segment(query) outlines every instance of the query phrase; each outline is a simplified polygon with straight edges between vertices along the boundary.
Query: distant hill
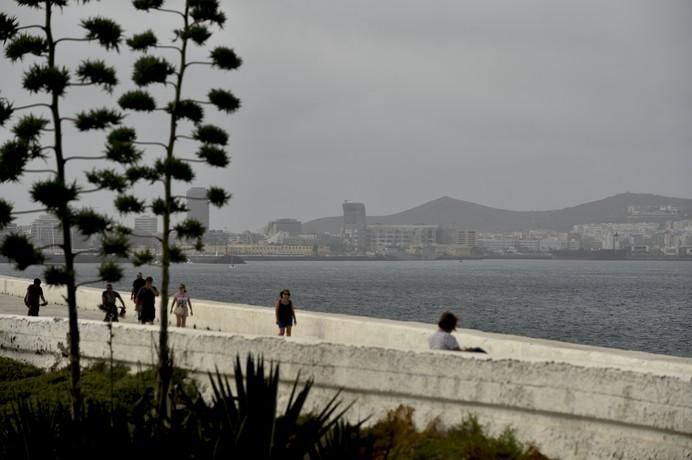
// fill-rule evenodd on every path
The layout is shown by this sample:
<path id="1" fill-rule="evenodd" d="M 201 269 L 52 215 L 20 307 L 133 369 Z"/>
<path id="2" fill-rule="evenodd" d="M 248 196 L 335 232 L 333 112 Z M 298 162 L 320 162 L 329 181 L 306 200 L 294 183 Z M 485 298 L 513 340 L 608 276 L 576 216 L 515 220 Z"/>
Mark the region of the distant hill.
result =
<path id="1" fill-rule="evenodd" d="M 632 206 L 673 206 L 679 209 L 682 218 L 692 218 L 692 199 L 676 198 L 647 194 L 623 193 L 600 200 L 558 210 L 540 211 L 514 211 L 497 209 L 448 197 L 443 197 L 399 213 L 385 216 L 367 216 L 367 224 L 424 224 L 487 232 L 525 231 L 532 229 L 550 229 L 560 231 L 570 231 L 574 225 L 591 223 L 612 222 L 616 223 L 642 221 L 656 221 L 652 218 L 631 219 L 627 215 L 627 207 Z M 305 223 L 302 227 L 306 233 L 338 233 L 342 228 L 343 216 L 316 219 Z"/>

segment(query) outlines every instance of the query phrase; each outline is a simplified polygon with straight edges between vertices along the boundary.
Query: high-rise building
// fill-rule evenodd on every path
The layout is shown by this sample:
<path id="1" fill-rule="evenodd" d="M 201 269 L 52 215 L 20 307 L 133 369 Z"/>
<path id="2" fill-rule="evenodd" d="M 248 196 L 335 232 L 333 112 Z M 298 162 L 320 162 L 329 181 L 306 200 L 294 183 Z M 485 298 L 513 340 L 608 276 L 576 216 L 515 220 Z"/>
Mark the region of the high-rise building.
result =
<path id="1" fill-rule="evenodd" d="M 209 201 L 207 197 L 207 189 L 200 187 L 193 187 L 188 190 L 186 196 L 187 196 L 188 218 L 196 220 L 202 224 L 206 230 L 209 230 Z"/>
<path id="2" fill-rule="evenodd" d="M 145 215 L 136 217 L 134 221 L 134 233 L 137 235 L 153 235 L 157 233 L 158 218 L 155 216 L 149 216 Z"/>
<path id="3" fill-rule="evenodd" d="M 360 253 L 364 253 L 367 247 L 367 224 L 365 207 L 363 203 L 348 202 L 344 202 L 342 207 L 343 209 L 343 233 L 351 243 L 354 250 Z"/>
<path id="4" fill-rule="evenodd" d="M 63 242 L 62 230 L 60 229 L 59 220 L 51 215 L 42 215 L 31 224 L 31 238 L 34 244 L 38 246 L 46 246 L 60 244 Z"/>

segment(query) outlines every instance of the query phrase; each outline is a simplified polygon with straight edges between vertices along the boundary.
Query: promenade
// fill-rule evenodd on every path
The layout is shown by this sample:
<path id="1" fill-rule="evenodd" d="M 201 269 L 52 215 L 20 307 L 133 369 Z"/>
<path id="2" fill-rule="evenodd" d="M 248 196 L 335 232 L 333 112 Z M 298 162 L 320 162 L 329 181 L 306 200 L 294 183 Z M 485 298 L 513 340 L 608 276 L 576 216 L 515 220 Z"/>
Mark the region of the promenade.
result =
<path id="1" fill-rule="evenodd" d="M 436 325 L 343 315 L 301 311 L 293 338 L 277 337 L 274 308 L 197 299 L 189 328 L 170 328 L 169 345 L 174 352 L 177 366 L 206 386 L 208 372 L 233 377 L 235 359 L 261 355 L 281 365 L 281 397 L 286 399 L 297 376 L 314 380 L 310 403 L 316 409 L 331 399 L 338 388 L 345 403 L 352 404 L 347 416 L 353 423 L 369 417 L 378 419 L 402 403 L 415 409 L 415 422 L 421 427 L 434 419 L 448 425 L 458 423 L 463 414 L 472 413 L 495 434 L 511 426 L 520 440 L 534 443 L 547 455 L 568 460 L 627 458 L 691 459 L 692 448 L 692 359 L 459 329 L 455 333 L 464 346 L 479 346 L 488 351 L 487 355 L 427 350 L 427 339 Z M 67 366 L 70 355 L 65 352 L 69 329 L 63 289 L 48 287 L 43 291 L 50 304 L 40 310 L 40 318 L 28 317 L 22 299 L 30 280 L 0 276 L 0 356 L 23 360 L 46 369 Z M 104 313 L 97 309 L 103 289 L 80 287 L 78 292 L 81 363 L 85 364 L 110 359 L 133 368 L 156 364 L 160 325 L 135 325 L 136 315 L 127 292 L 128 314 L 124 321 L 111 327 L 103 321 Z"/>
<path id="2" fill-rule="evenodd" d="M 0 314 L 21 315 L 27 315 L 27 308 L 24 304 L 23 297 L 0 294 Z M 40 308 L 39 316 L 46 317 L 68 317 L 68 310 L 66 305 L 60 305 L 49 302 L 47 305 Z M 137 324 L 137 316 L 134 310 L 134 303 L 129 300 L 130 293 L 120 293 L 126 305 L 127 313 L 125 318 L 120 318 L 121 322 Z M 105 313 L 99 310 L 88 310 L 79 308 L 78 313 L 78 319 L 96 320 L 100 321 L 104 319 Z M 119 301 L 117 306 L 120 307 Z"/>

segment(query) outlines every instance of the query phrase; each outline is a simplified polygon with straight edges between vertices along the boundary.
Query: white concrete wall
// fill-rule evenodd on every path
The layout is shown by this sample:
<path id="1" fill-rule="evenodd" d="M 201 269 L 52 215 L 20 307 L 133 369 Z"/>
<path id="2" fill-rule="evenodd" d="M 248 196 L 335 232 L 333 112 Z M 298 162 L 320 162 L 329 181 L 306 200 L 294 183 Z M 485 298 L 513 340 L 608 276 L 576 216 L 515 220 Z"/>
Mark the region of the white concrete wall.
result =
<path id="1" fill-rule="evenodd" d="M 590 346 L 501 334 L 488 333 L 469 329 L 460 329 L 455 333 L 462 346 L 481 346 L 495 359 L 515 359 L 537 362 L 555 361 L 590 367 L 615 368 L 637 372 L 650 372 L 657 375 L 678 376 L 692 379 L 692 359 Z M 298 323 L 293 332 L 295 337 L 312 338 L 338 343 L 409 350 L 427 350 L 427 337 L 437 329 L 435 325 L 420 323 L 325 313 L 318 313 L 298 310 L 297 315 Z M 192 299 L 194 316 L 188 318 L 188 327 L 199 329 L 261 335 L 273 335 L 277 333 L 273 308 Z M 88 310 L 97 310 L 103 289 L 91 288 L 79 288 L 77 298 L 79 309 Z M 7 277 L 0 277 L 0 294 L 23 297 L 30 280 Z M 44 294 L 50 303 L 64 304 L 64 291 L 44 286 Z M 135 314 L 127 293 L 122 293 L 130 314 Z M 176 319 L 169 314 L 169 324 Z"/>
<path id="2" fill-rule="evenodd" d="M 491 352 L 487 355 L 427 351 L 424 340 L 435 328 L 429 325 L 334 315 L 298 312 L 297 337 L 286 339 L 269 336 L 275 333 L 272 309 L 210 302 L 195 302 L 195 319 L 198 330 L 171 328 L 171 344 L 179 367 L 203 374 L 218 367 L 224 374 L 232 374 L 235 355 L 260 354 L 281 364 L 282 380 L 287 385 L 300 371 L 302 376 L 315 378 L 314 404 L 323 403 L 342 387 L 344 401 L 356 401 L 349 415 L 354 421 L 372 414 L 376 419 L 401 403 L 415 407 L 419 424 L 438 416 L 446 423 L 456 423 L 471 411 L 496 432 L 511 424 L 520 440 L 533 441 L 545 454 L 566 459 L 609 458 L 692 459 L 692 360 L 466 331 L 461 331 L 461 340 L 470 345 L 480 345 Z M 0 315 L 0 353 L 47 367 L 67 363 L 67 319 Z M 116 324 L 110 330 L 104 322 L 81 321 L 81 349 L 85 361 L 108 358 L 112 350 L 107 345 L 112 330 L 113 359 L 130 364 L 154 364 L 159 327 Z M 25 292 L 27 281 L 0 280 L 2 293 L 16 294 Z M 96 308 L 101 290 L 80 290 L 79 304 Z M 238 331 L 234 333 L 200 330 L 211 326 Z M 49 300 L 54 301 L 61 293 L 48 291 Z"/>

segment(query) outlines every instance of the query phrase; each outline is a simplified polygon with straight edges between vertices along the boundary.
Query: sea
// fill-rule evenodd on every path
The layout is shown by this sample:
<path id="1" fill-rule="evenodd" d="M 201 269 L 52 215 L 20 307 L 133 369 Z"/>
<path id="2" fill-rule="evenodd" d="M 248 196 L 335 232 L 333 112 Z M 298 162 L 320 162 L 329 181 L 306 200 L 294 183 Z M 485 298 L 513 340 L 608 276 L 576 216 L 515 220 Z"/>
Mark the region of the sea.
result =
<path id="1" fill-rule="evenodd" d="M 240 265 L 186 263 L 172 266 L 171 293 L 179 283 L 185 283 L 192 298 L 272 307 L 282 289 L 290 289 L 299 321 L 301 310 L 435 323 L 443 311 L 450 310 L 461 318 L 461 327 L 490 332 L 686 357 L 692 357 L 692 261 L 523 260 L 359 261 L 253 261 Z M 160 266 L 123 266 L 127 277 L 113 286 L 129 297 L 132 282 L 138 270 L 154 278 L 156 285 L 160 282 Z M 41 277 L 42 267 L 31 267 L 24 272 L 17 272 L 8 264 L 0 264 L 0 274 L 30 278 Z M 98 264 L 77 264 L 78 280 L 83 281 L 96 279 Z M 100 288 L 103 283 L 90 284 Z"/>

